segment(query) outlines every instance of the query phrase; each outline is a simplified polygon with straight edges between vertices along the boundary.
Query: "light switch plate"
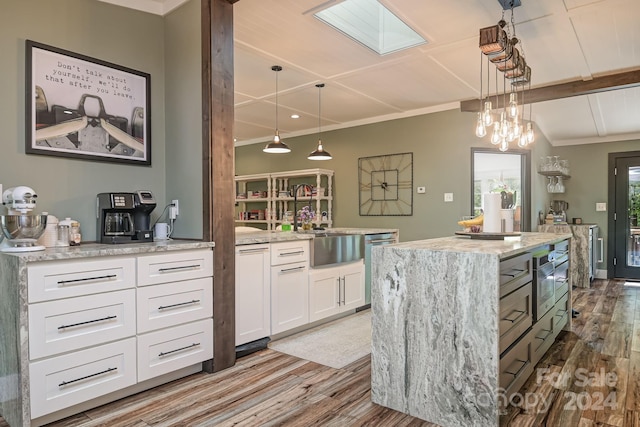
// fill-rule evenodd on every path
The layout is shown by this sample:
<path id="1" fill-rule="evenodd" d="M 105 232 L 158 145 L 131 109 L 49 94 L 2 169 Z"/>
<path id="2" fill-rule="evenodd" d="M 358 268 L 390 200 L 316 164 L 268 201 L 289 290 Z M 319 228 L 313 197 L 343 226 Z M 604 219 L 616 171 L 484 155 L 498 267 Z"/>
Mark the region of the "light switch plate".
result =
<path id="1" fill-rule="evenodd" d="M 597 203 L 596 204 L 596 211 L 606 211 L 606 202 L 599 202 Z"/>
<path id="2" fill-rule="evenodd" d="M 444 193 L 444 201 L 447 202 L 452 202 L 453 200 L 453 193 Z"/>
<path id="3" fill-rule="evenodd" d="M 426 188 L 423 186 L 419 186 L 421 187 L 417 187 L 416 191 L 420 194 L 424 194 L 426 192 Z"/>

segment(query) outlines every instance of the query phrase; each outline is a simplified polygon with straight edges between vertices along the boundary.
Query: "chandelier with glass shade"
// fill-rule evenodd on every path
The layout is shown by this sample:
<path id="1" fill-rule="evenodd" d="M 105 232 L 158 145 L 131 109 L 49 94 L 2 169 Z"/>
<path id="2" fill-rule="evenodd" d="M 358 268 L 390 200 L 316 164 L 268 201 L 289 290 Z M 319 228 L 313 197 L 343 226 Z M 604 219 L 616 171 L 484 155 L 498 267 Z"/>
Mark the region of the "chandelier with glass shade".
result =
<path id="1" fill-rule="evenodd" d="M 483 138 L 488 135 L 492 144 L 498 146 L 500 151 L 507 151 L 510 143 L 516 143 L 519 148 L 524 148 L 535 141 L 535 137 L 531 120 L 531 103 L 528 108 L 528 119 L 525 125 L 525 87 L 530 88 L 531 76 L 531 68 L 526 62 L 522 41 L 516 37 L 513 8 L 515 2 L 511 0 L 508 4 L 510 8 L 510 25 L 504 20 L 504 7 L 502 17 L 498 24 L 480 29 L 479 42 L 480 52 L 480 92 L 481 108 L 477 115 L 475 134 L 478 138 Z M 490 96 L 491 87 L 490 64 L 494 65 L 495 84 L 494 82 L 495 97 Z M 486 95 L 483 90 L 486 63 Z M 494 109 L 492 99 L 495 99 L 496 110 Z"/>

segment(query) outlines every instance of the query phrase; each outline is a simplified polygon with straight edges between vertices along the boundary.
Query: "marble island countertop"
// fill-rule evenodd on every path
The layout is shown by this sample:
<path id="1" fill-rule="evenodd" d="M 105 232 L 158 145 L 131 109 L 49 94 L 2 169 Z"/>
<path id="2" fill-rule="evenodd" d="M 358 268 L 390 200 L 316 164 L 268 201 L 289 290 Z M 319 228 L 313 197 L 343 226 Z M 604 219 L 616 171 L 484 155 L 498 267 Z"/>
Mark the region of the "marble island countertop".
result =
<path id="1" fill-rule="evenodd" d="M 347 234 L 359 234 L 363 235 L 399 232 L 398 229 L 378 228 L 356 228 L 340 227 L 338 228 L 330 228 L 323 230 L 319 230 L 299 231 L 295 232 L 291 231 L 260 231 L 236 233 L 236 245 L 243 245 L 298 240 L 308 240 L 313 239 L 316 234 L 332 234 L 336 233 Z"/>
<path id="2" fill-rule="evenodd" d="M 563 240 L 572 237 L 570 233 L 564 234 L 528 232 L 524 232 L 519 236 L 509 237 L 504 240 L 492 240 L 472 239 L 466 236 L 455 236 L 407 242 L 393 245 L 393 249 L 423 250 L 462 253 L 481 253 L 498 255 L 502 259 L 528 250 L 544 244 L 552 244 Z"/>
<path id="3" fill-rule="evenodd" d="M 83 243 L 79 246 L 59 247 L 54 247 L 39 251 L 13 252 L 1 252 L 6 256 L 15 256 L 22 262 L 30 262 L 94 257 L 137 254 L 181 250 L 211 248 L 215 246 L 215 242 L 209 242 L 185 240 L 167 240 L 161 241 L 140 243 L 122 244 Z"/>

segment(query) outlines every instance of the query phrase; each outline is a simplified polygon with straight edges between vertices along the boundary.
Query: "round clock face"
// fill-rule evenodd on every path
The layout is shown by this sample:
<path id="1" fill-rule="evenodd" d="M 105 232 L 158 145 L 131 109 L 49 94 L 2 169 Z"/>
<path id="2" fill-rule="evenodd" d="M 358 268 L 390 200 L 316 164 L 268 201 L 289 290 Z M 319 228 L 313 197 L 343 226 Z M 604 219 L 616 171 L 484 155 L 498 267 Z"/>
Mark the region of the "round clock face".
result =
<path id="1" fill-rule="evenodd" d="M 358 159 L 359 191 L 359 210 L 361 216 L 377 216 L 412 215 L 413 185 L 412 152 L 378 156 L 366 157 Z"/>

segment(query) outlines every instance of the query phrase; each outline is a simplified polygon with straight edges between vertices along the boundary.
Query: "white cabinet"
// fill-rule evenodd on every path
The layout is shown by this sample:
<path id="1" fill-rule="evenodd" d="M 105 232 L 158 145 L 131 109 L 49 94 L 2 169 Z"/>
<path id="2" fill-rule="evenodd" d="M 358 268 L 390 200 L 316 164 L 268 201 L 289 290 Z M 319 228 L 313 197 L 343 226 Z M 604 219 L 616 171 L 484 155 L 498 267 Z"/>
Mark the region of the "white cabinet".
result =
<path id="1" fill-rule="evenodd" d="M 309 318 L 311 322 L 362 306 L 364 302 L 364 265 L 363 260 L 345 265 L 312 269 L 309 274 Z"/>
<path id="2" fill-rule="evenodd" d="M 273 243 L 271 249 L 271 331 L 274 335 L 305 324 L 309 323 L 308 286 L 309 260 L 309 240 L 304 240 L 287 242 Z"/>
<path id="3" fill-rule="evenodd" d="M 334 171 L 316 168 L 310 169 L 238 176 L 235 177 L 237 193 L 236 198 L 236 223 L 249 225 L 264 224 L 267 230 L 274 230 L 281 223 L 283 211 L 296 211 L 311 200 L 311 205 L 316 214 L 313 223 L 317 225 L 322 224 L 329 227 L 333 226 L 332 211 L 333 195 L 332 197 Z M 294 198 L 289 192 L 292 186 L 302 183 L 307 184 L 315 189 L 315 194 L 306 194 L 300 189 L 301 193 L 298 199 L 298 207 L 293 206 Z M 322 220 L 322 211 L 327 213 L 326 219 Z"/>
<path id="4" fill-rule="evenodd" d="M 235 252 L 235 318 L 236 322 L 235 341 L 236 346 L 269 336 L 271 332 L 270 269 L 270 244 L 254 244 L 237 246 Z"/>
<path id="5" fill-rule="evenodd" d="M 30 263 L 27 268 L 28 307 L 29 329 L 28 333 L 29 375 L 31 419 L 57 416 L 56 412 L 131 386 L 151 378 L 196 365 L 213 357 L 213 255 L 210 248 L 193 250 L 176 250 L 150 254 L 36 262 Z"/>

